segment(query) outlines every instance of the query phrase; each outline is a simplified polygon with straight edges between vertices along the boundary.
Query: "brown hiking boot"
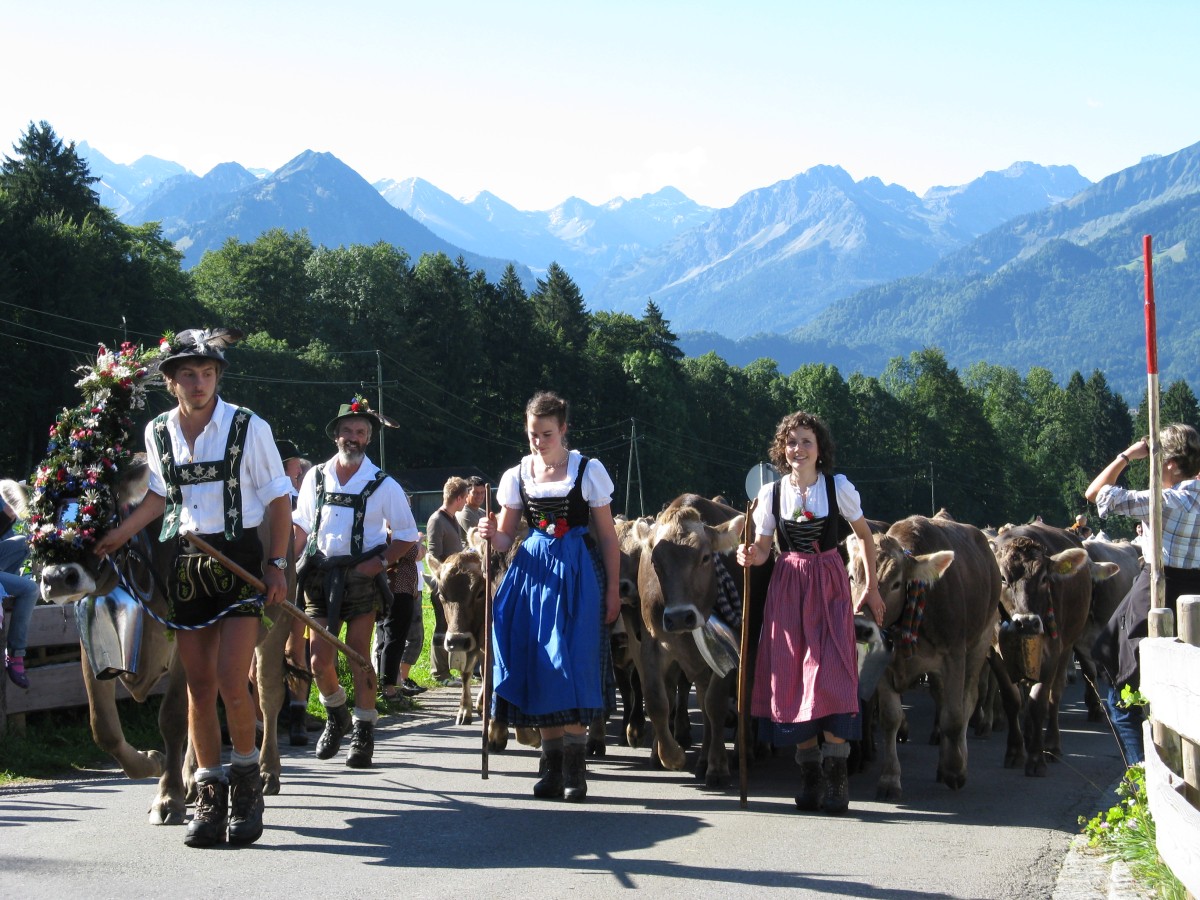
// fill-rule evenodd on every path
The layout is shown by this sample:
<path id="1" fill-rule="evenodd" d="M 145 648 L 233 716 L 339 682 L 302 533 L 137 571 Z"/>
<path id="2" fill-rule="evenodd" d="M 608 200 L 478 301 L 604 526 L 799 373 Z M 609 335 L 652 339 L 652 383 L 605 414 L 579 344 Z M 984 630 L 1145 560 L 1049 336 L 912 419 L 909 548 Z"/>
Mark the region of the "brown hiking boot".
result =
<path id="1" fill-rule="evenodd" d="M 257 842 L 263 831 L 263 818 L 264 806 L 261 775 L 257 765 L 244 767 L 234 765 L 230 770 L 230 809 L 228 827 L 228 842 L 237 845 L 245 845 Z"/>
<path id="2" fill-rule="evenodd" d="M 184 841 L 187 846 L 200 848 L 212 846 L 226 842 L 229 785 L 223 781 L 211 780 L 198 782 L 196 786 L 197 796 L 195 812 L 192 820 L 188 826 Z"/>

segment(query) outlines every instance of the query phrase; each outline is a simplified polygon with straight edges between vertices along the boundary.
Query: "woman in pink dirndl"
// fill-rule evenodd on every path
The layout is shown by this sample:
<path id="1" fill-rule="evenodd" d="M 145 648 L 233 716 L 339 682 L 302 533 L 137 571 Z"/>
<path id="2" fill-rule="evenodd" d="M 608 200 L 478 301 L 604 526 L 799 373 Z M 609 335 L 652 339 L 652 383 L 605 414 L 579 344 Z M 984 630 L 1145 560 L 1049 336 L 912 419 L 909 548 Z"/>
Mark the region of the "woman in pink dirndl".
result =
<path id="1" fill-rule="evenodd" d="M 754 515 L 756 541 L 738 547 L 737 559 L 744 565 L 763 565 L 776 543 L 779 551 L 768 589 L 754 675 L 751 714 L 760 719 L 759 737 L 781 746 L 796 745 L 796 759 L 801 768 L 801 786 L 795 799 L 798 809 L 839 815 L 848 809 L 847 760 L 850 740 L 860 737 L 857 654 L 853 622 L 854 611 L 864 611 L 881 625 L 884 607 L 876 582 L 875 548 L 855 487 L 842 475 L 833 475 L 833 444 L 828 427 L 819 417 L 799 411 L 780 420 L 769 456 L 784 478 L 760 490 Z M 856 605 L 853 600 L 847 572 L 836 548 L 839 516 L 848 523 L 863 545 L 868 581 Z"/>

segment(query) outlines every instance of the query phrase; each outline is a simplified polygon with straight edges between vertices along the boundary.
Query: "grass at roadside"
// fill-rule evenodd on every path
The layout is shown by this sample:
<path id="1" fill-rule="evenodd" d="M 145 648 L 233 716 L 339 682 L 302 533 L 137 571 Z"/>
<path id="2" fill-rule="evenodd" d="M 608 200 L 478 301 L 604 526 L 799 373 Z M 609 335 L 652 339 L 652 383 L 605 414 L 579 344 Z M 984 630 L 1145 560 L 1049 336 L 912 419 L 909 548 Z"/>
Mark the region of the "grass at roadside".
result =
<path id="1" fill-rule="evenodd" d="M 61 778 L 99 766 L 109 766 L 113 760 L 92 741 L 86 708 L 27 714 L 24 735 L 11 726 L 0 740 L 0 787 L 30 780 Z M 162 749 L 157 723 L 159 698 L 155 697 L 142 705 L 129 700 L 119 701 L 122 726 L 129 743 L 140 749 Z M 425 632 L 423 653 L 411 672 L 411 678 L 427 687 L 433 684 L 430 676 L 428 647 L 434 624 L 428 592 L 422 596 L 422 609 Z M 348 668 L 344 659 L 339 656 L 339 681 L 346 687 L 349 699 L 353 703 L 353 689 Z M 309 711 L 322 720 L 325 715 L 314 686 L 310 694 Z M 386 712 L 386 706 L 380 706 L 381 712 Z"/>
<path id="2" fill-rule="evenodd" d="M 1090 846 L 1126 863 L 1135 878 L 1163 900 L 1183 900 L 1188 896 L 1187 891 L 1156 851 L 1156 828 L 1146 797 L 1144 766 L 1138 765 L 1129 768 L 1116 791 L 1121 800 L 1116 805 L 1088 820 L 1081 817 L 1080 821 L 1089 840 Z"/>

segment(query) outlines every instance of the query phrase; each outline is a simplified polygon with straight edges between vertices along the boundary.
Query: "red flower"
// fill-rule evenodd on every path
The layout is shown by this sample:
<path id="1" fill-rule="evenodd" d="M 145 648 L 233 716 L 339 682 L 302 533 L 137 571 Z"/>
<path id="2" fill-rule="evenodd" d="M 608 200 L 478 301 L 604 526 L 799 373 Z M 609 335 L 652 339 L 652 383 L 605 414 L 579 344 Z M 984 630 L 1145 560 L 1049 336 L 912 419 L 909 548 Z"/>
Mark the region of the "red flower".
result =
<path id="1" fill-rule="evenodd" d="M 561 517 L 556 520 L 555 524 L 554 537 L 559 538 L 565 535 L 569 531 L 569 526 L 566 519 Z"/>
<path id="2" fill-rule="evenodd" d="M 810 519 L 814 518 L 814 514 L 811 511 L 805 510 L 803 514 L 806 519 Z"/>
<path id="3" fill-rule="evenodd" d="M 359 405 L 356 401 L 350 405 L 351 410 L 354 412 L 358 412 L 359 410 Z"/>

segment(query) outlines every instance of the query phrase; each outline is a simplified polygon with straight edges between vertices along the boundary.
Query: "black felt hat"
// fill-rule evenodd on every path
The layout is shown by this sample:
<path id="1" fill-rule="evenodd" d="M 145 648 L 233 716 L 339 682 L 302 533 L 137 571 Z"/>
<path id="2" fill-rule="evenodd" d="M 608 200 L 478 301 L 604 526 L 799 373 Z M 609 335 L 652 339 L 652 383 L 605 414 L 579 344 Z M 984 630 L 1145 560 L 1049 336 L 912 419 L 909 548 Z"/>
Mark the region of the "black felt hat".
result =
<path id="1" fill-rule="evenodd" d="M 225 349 L 241 340 L 243 332 L 237 329 L 227 328 L 216 328 L 212 329 L 188 329 L 173 336 L 164 337 L 160 343 L 160 353 L 159 368 L 169 377 L 177 365 L 187 359 L 211 360 L 217 362 L 223 371 L 227 364 L 224 353 Z"/>
<path id="2" fill-rule="evenodd" d="M 275 440 L 276 447 L 282 461 L 286 461 L 294 458 L 298 459 L 303 457 L 303 455 L 294 442 L 285 439 Z"/>

